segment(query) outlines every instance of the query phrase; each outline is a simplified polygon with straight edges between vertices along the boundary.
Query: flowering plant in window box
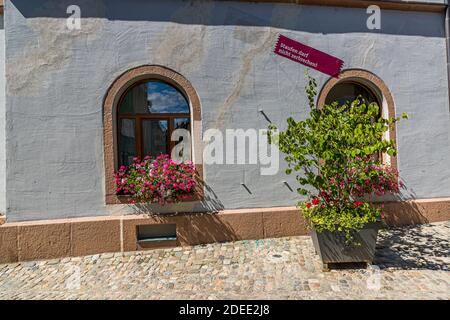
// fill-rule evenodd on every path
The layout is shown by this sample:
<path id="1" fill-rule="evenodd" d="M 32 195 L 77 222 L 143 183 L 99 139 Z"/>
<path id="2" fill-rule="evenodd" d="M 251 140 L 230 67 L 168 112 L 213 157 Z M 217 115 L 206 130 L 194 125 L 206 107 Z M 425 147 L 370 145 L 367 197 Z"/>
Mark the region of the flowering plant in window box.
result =
<path id="1" fill-rule="evenodd" d="M 136 157 L 130 166 L 121 166 L 115 176 L 115 180 L 117 185 L 117 195 L 128 195 L 132 197 L 134 203 L 138 202 L 157 203 L 163 205 L 169 203 L 175 203 L 184 200 L 188 200 L 193 198 L 197 184 L 195 178 L 195 168 L 192 162 L 183 163 L 170 159 L 169 155 L 163 154 L 155 158 L 149 157 L 145 157 L 143 161 Z"/>
<path id="2" fill-rule="evenodd" d="M 341 106 L 336 102 L 318 109 L 315 107 L 316 81 L 309 76 L 306 90 L 311 112 L 306 120 L 296 121 L 292 118 L 287 119 L 287 129 L 277 134 L 276 127 L 271 126 L 269 132 L 269 142 L 276 143 L 281 151 L 286 154 L 285 159 L 288 165 L 287 174 L 297 171 L 297 180 L 301 186 L 297 189 L 299 194 L 307 197 L 306 201 L 299 202 L 298 206 L 310 225 L 315 246 L 325 265 L 329 263 L 350 262 L 369 262 L 373 259 L 379 222 L 383 217 L 382 209 L 370 201 L 374 197 L 400 192 L 403 185 L 399 180 L 397 170 L 391 166 L 383 164 L 379 156 L 374 155 L 386 154 L 390 156 L 396 156 L 394 140 L 384 139 L 384 133 L 401 118 L 385 119 L 379 116 L 380 110 L 376 103 L 368 104 L 360 97 Z"/>

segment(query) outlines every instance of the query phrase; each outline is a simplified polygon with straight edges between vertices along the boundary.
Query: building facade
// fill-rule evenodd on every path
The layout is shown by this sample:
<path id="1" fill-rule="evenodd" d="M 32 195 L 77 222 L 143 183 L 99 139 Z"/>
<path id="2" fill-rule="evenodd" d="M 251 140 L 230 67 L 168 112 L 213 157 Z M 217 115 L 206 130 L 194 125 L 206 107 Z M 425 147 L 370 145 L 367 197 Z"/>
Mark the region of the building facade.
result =
<path id="1" fill-rule="evenodd" d="M 168 245 L 189 245 L 207 242 L 297 235 L 306 233 L 305 224 L 294 205 L 299 201 L 295 177 L 285 175 L 283 156 L 265 157 L 260 152 L 264 137 L 259 133 L 272 122 L 283 129 L 287 117 L 305 118 L 308 113 L 304 74 L 306 67 L 274 54 L 273 49 L 280 34 L 337 57 L 346 62 L 338 79 L 310 69 L 319 84 L 318 105 L 323 104 L 331 93 L 346 95 L 349 91 L 367 90 L 381 106 L 386 117 L 408 113 L 411 120 L 400 123 L 390 135 L 397 141 L 398 157 L 387 160 L 397 166 L 407 188 L 400 199 L 387 199 L 388 222 L 400 224 L 445 220 L 450 218 L 450 121 L 448 55 L 448 5 L 446 0 L 396 1 L 321 0 L 297 1 L 171 1 L 5 0 L 0 35 L 0 209 L 6 223 L 0 227 L 0 261 L 13 261 L 129 250 Z M 173 205 L 132 206 L 126 197 L 117 196 L 113 172 L 130 157 L 167 149 L 166 136 L 179 126 L 188 127 L 191 133 L 191 156 L 205 185 L 197 200 Z M 224 153 L 213 161 L 205 161 L 211 132 L 222 132 Z M 259 150 L 242 143 L 227 147 L 227 133 L 240 135 L 256 129 Z M 381 10 L 380 28 L 369 28 L 369 5 L 377 5 Z M 147 117 L 133 116 L 137 108 L 160 110 Z M 169 235 L 165 241 L 139 242 L 147 233 L 159 238 Z M 240 163 L 236 154 L 247 154 Z M 155 99 L 147 105 L 151 93 Z M 147 230 L 146 225 L 160 225 Z"/>

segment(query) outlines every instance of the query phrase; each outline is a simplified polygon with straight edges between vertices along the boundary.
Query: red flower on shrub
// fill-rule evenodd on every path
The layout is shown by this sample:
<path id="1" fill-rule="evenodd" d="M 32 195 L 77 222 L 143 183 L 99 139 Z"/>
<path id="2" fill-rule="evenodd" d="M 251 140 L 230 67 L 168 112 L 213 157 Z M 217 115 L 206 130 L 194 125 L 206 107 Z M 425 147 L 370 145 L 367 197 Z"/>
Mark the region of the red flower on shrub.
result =
<path id="1" fill-rule="evenodd" d="M 320 201 L 318 198 L 315 198 L 311 201 L 313 205 L 318 205 Z"/>

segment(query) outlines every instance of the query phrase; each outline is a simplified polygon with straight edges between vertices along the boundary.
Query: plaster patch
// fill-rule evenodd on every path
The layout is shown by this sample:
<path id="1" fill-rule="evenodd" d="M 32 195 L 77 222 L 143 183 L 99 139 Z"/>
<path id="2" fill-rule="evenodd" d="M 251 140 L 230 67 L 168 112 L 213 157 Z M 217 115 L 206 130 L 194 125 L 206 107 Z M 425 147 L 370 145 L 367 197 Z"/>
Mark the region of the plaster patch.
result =
<path id="1" fill-rule="evenodd" d="M 178 23 L 172 22 L 167 26 L 165 31 L 159 38 L 152 42 L 149 49 L 152 57 L 151 63 L 160 65 L 169 66 L 178 72 L 184 73 L 198 69 L 199 65 L 202 63 L 205 51 L 205 42 L 207 45 L 206 34 L 208 20 L 213 14 L 214 2 L 190 2 L 176 10 L 170 19 Z M 193 20 L 197 24 L 192 24 Z"/>
<path id="2" fill-rule="evenodd" d="M 168 66 L 182 73 L 192 70 L 199 66 L 203 59 L 204 53 L 204 48 L 206 31 L 206 27 L 202 25 L 189 26 L 171 23 L 161 37 L 160 40 L 155 42 L 152 46 L 153 55 L 151 60 L 152 64 Z"/>
<path id="3" fill-rule="evenodd" d="M 19 54 L 8 61 L 6 77 L 7 79 L 7 94 L 19 96 L 38 96 L 39 92 L 46 83 L 43 79 L 43 75 L 49 72 L 61 70 L 69 63 L 72 55 L 72 49 L 76 41 L 85 40 L 87 44 L 95 40 L 103 28 L 104 20 L 95 18 L 83 20 L 81 29 L 77 30 L 69 30 L 66 25 L 66 19 L 44 18 L 30 19 L 27 22 L 31 31 L 37 35 L 37 41 L 27 47 Z"/>

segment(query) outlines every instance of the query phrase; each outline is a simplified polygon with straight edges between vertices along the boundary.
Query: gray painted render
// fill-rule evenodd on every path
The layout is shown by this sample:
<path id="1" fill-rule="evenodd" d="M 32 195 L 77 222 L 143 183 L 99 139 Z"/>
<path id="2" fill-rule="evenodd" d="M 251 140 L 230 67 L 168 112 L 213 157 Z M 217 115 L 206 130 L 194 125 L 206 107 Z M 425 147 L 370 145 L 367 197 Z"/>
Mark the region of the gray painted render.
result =
<path id="1" fill-rule="evenodd" d="M 382 11 L 382 31 L 366 29 L 367 14 L 364 9 L 221 1 L 159 1 L 85 0 L 55 1 L 6 0 L 5 20 L 6 32 L 6 200 L 8 221 L 16 221 L 103 215 L 134 209 L 104 205 L 104 179 L 102 105 L 107 89 L 120 74 L 133 67 L 149 64 L 164 65 L 182 74 L 193 84 L 201 100 L 203 119 L 203 132 L 212 128 L 266 128 L 269 122 L 257 111 L 262 108 L 270 120 L 283 128 L 288 115 L 301 120 L 307 116 L 307 101 L 304 92 L 304 67 L 272 53 L 278 33 L 282 34 L 343 59 L 347 68 L 362 68 L 373 72 L 383 79 L 394 96 L 397 113 L 408 112 L 411 119 L 398 125 L 399 170 L 408 187 L 405 197 L 429 198 L 450 196 L 450 121 L 443 13 Z M 285 180 L 296 190 L 295 177 L 286 177 L 282 168 L 277 176 L 260 176 L 258 165 L 205 165 L 205 179 L 208 186 L 206 204 L 179 206 L 187 210 L 201 210 L 205 208 L 240 208 L 286 206 L 294 205 L 300 198 L 283 184 Z M 69 31 L 66 26 L 66 8 L 72 4 L 80 5 L 83 19 L 81 31 Z M 323 85 L 328 77 L 311 69 L 311 74 Z M 244 181 L 251 193 L 240 186 Z"/>
<path id="2" fill-rule="evenodd" d="M 5 137 L 5 72 L 5 35 L 3 21 L 3 15 L 0 15 L 0 215 L 6 212 L 6 160 Z"/>

